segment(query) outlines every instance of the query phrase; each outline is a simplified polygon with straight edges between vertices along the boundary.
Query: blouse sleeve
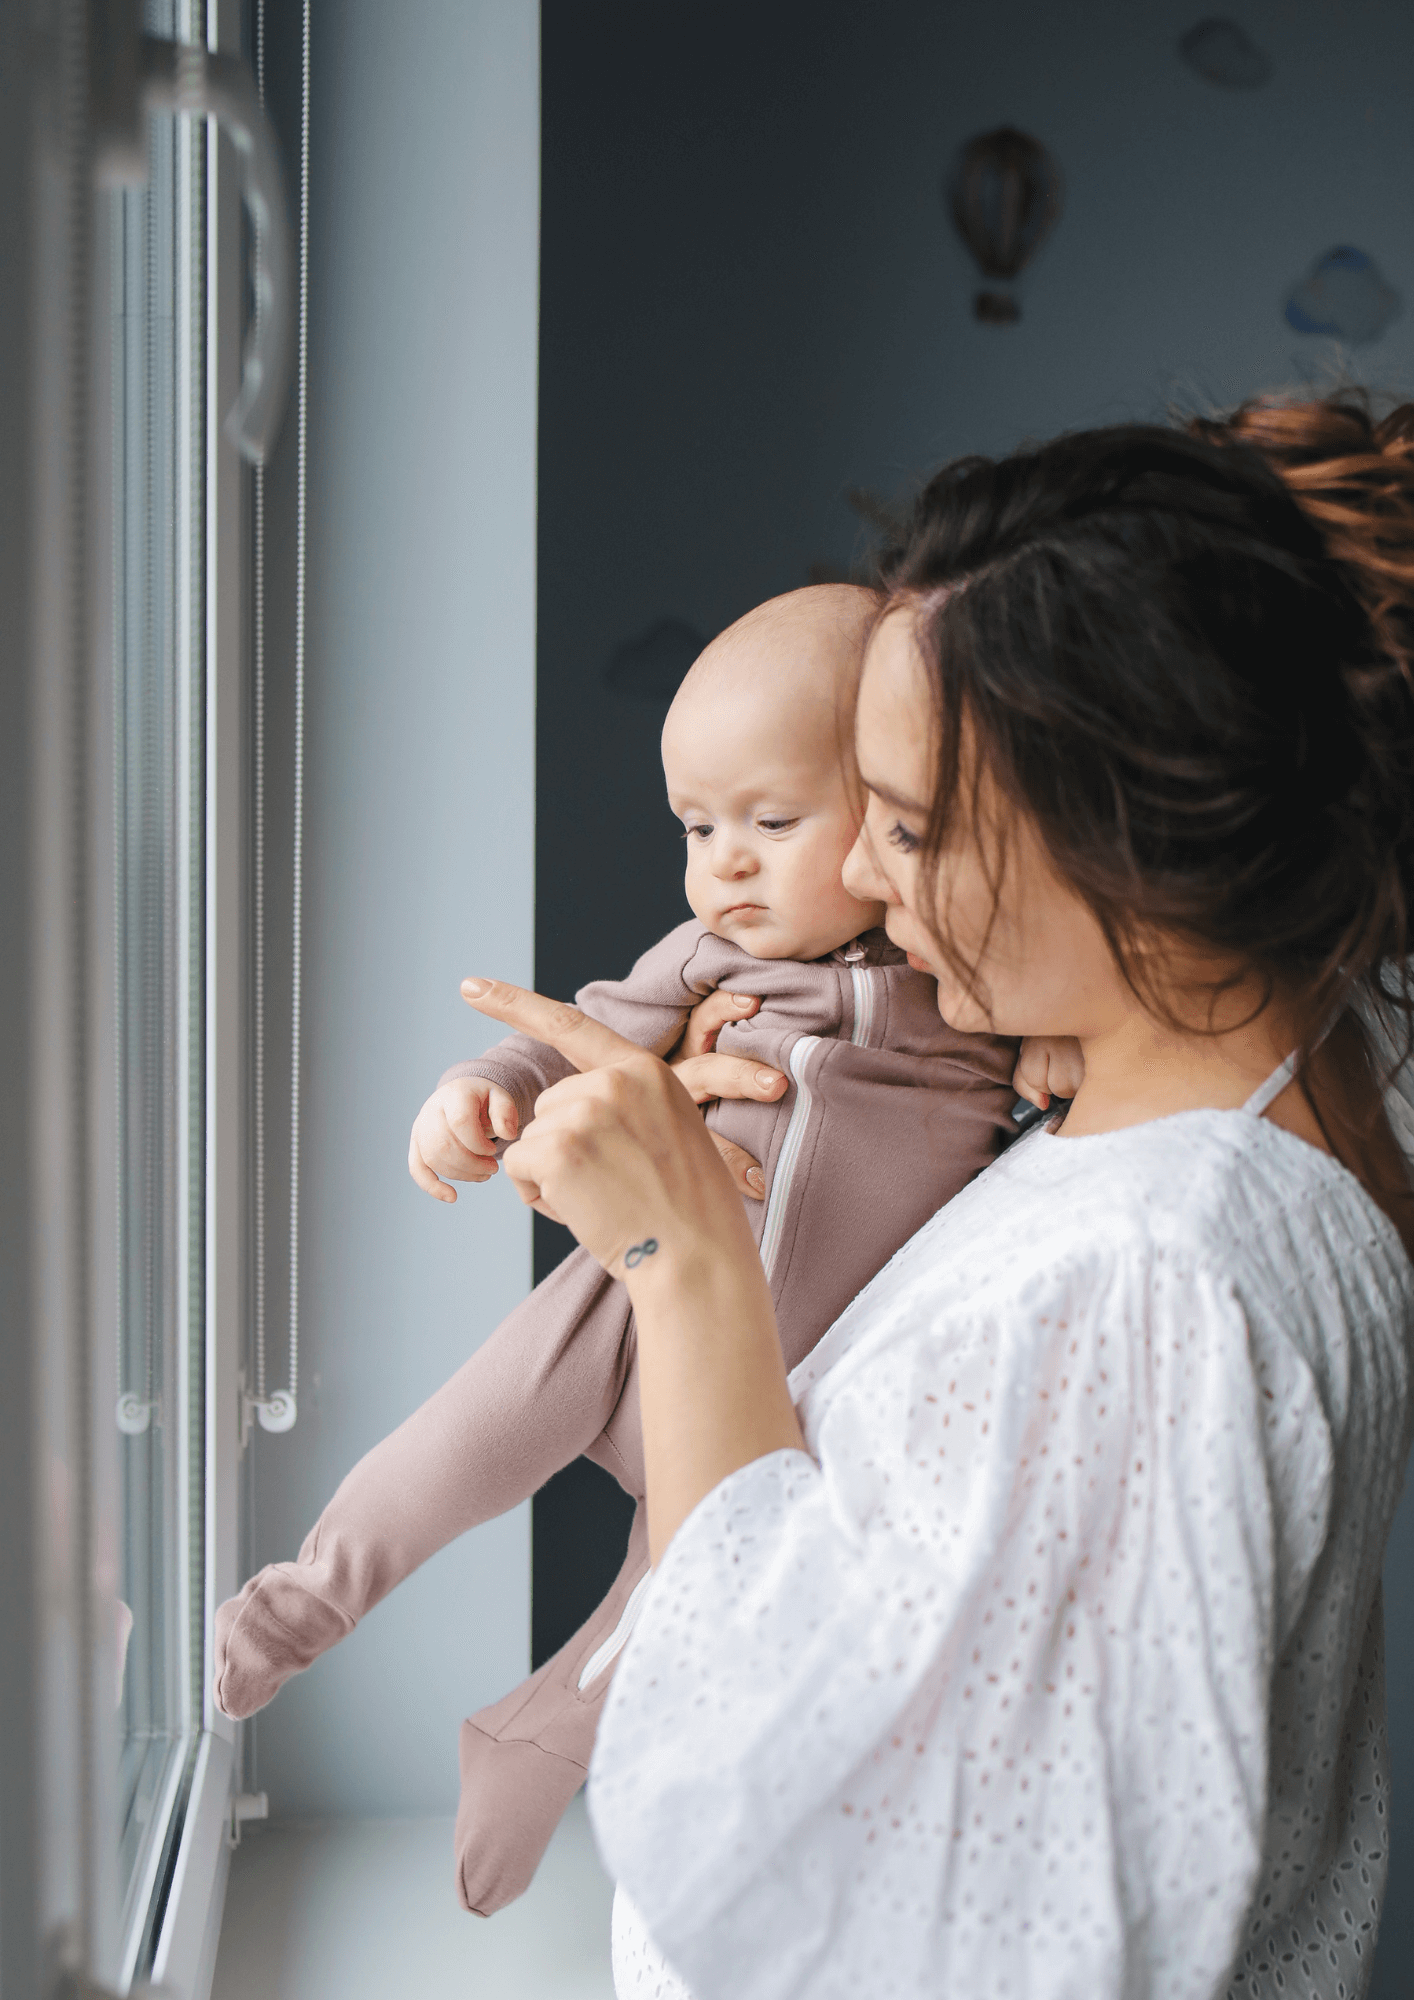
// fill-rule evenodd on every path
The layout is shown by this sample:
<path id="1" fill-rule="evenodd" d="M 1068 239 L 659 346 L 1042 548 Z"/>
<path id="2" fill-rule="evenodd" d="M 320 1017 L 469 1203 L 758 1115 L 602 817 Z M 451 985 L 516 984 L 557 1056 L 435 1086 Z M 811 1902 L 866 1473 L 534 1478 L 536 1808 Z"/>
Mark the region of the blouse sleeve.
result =
<path id="1" fill-rule="evenodd" d="M 864 1337 L 814 1393 L 805 1452 L 780 1451 L 739 1469 L 699 1504 L 667 1549 L 609 1695 L 592 1771 L 590 1806 L 603 1855 L 696 2000 L 790 2000 L 807 1994 L 1012 1992 L 1103 2000 L 1133 1991 L 1132 1940 L 1150 1971 L 1173 1948 L 1165 1995 L 1209 1994 L 1232 1958 L 1262 1852 L 1272 1649 L 1301 1579 L 1278 1571 L 1314 1561 L 1319 1533 L 1285 1556 L 1266 1456 L 1270 1388 L 1255 1377 L 1242 1308 L 1220 1281 L 1152 1253 L 1131 1269 L 1092 1265 L 1055 1277 L 1006 1322 L 958 1327 L 938 1301 Z M 1281 1409 L 1304 1408 L 1313 1477 L 1320 1478 L 1322 1424 L 1309 1374 L 1293 1359 Z"/>

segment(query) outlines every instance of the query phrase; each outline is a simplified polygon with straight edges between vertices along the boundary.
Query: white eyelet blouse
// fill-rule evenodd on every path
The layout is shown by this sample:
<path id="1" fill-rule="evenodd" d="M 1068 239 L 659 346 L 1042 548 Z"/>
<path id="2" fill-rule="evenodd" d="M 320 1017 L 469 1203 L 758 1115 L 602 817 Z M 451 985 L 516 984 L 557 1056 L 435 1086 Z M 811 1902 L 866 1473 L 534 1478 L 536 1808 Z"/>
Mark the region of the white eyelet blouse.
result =
<path id="1" fill-rule="evenodd" d="M 1386 1869 L 1387 1816 L 1379 1567 L 1410 1444 L 1414 1270 L 1390 1224 L 1339 1164 L 1287 1133 L 1243 1112 L 1198 1111 L 1091 1138 L 1029 1134 L 924 1227 L 845 1313 L 791 1380 L 808 1447 L 749 1463 L 702 1500 L 663 1555 L 603 1714 L 589 1785 L 593 1826 L 616 1880 L 615 1980 L 628 2000 L 1355 2000 L 1367 1983 Z"/>

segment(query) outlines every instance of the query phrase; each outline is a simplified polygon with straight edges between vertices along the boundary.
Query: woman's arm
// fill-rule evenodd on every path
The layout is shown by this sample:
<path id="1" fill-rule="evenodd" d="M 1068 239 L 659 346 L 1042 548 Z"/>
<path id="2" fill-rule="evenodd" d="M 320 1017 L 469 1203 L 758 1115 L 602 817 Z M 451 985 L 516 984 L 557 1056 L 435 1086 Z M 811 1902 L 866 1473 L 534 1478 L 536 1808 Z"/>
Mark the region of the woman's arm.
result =
<path id="1" fill-rule="evenodd" d="M 724 1245 L 695 1230 L 676 1251 L 665 1243 L 629 1276 L 637 1327 L 650 1549 L 655 1564 L 683 1521 L 705 1496 L 741 1467 L 780 1449 L 805 1449 L 789 1391 L 770 1296 L 754 1243 L 747 1234 L 748 1255 L 723 1255 Z"/>
<path id="2" fill-rule="evenodd" d="M 552 1045 L 581 1070 L 540 1097 L 533 1122 L 502 1160 L 523 1199 L 564 1223 L 630 1293 L 636 1315 L 651 1550 L 656 1561 L 688 1513 L 731 1472 L 774 1451 L 804 1447 L 786 1381 L 770 1293 L 740 1198 L 690 1095 L 666 1065 L 573 1008 L 497 982 L 467 981 L 462 991 L 478 1010 Z"/>
<path id="3" fill-rule="evenodd" d="M 800 2000 L 814 1994 L 1027 1994 L 1033 2000 L 1118 2000 L 1123 1993 L 1221 1993 L 1261 1865 L 1272 1666 L 1273 1523 L 1261 1441 L 1267 1406 L 1252 1371 L 1242 1314 L 1198 1273 L 1100 1253 L 1027 1286 L 1021 1308 L 949 1315 L 950 1271 L 982 1217 L 976 1205 L 947 1254 L 931 1250 L 883 1310 L 861 1312 L 851 1356 L 811 1397 L 811 1458 L 782 1451 L 743 1467 L 704 1499 L 667 1551 L 602 1715 L 589 1800 L 601 1854 L 690 1990 L 745 2000 Z M 1297 1404 L 1303 1448 L 1296 1497 L 1318 1502 L 1320 1415 L 1281 1371 L 1267 1381 Z"/>

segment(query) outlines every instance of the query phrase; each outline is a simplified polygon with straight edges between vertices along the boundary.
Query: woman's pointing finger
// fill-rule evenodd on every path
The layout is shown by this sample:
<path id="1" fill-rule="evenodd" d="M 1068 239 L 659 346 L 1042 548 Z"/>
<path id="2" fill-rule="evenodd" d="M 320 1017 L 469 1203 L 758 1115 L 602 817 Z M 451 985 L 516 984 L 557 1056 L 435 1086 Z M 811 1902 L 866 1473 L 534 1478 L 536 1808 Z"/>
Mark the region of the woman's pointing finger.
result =
<path id="1" fill-rule="evenodd" d="M 641 1052 L 638 1046 L 571 1006 L 504 982 L 469 976 L 461 982 L 462 997 L 479 1012 L 555 1049 L 582 1072 L 602 1068 Z"/>

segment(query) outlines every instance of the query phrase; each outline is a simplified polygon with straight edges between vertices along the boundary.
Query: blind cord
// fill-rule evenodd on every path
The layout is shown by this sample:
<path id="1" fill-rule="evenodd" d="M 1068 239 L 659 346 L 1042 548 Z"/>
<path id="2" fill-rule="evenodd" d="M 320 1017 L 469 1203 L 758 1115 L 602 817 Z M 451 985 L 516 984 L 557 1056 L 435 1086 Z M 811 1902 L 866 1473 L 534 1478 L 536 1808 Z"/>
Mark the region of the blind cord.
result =
<path id="1" fill-rule="evenodd" d="M 252 1405 L 264 1430 L 281 1433 L 293 1427 L 297 1418 L 299 1347 L 299 1254 L 300 1196 L 304 724 L 306 589 L 310 65 L 311 0 L 303 0 L 302 31 L 298 319 L 296 531 L 292 881 L 288 1389 L 268 1394 L 266 1346 L 266 1251 L 267 1217 L 265 1108 L 265 488 L 263 466 L 254 468 L 254 608 L 253 631 L 254 727 L 254 987 L 255 1377 Z M 256 19 L 257 86 L 262 107 L 265 99 L 265 4 L 258 0 Z"/>
<path id="2" fill-rule="evenodd" d="M 290 1393 L 293 1404 L 298 1388 L 299 1340 L 299 1231 L 302 957 L 302 883 L 307 505 L 309 204 L 311 0 L 303 0 L 302 53 L 297 418 L 296 591 L 292 963 L 292 1066 L 290 1215 Z"/>
<path id="3" fill-rule="evenodd" d="M 254 608 L 253 625 L 254 749 L 253 959 L 254 963 L 253 1085 L 254 1099 L 254 1326 L 256 1403 L 263 1406 L 266 1396 L 266 1180 L 265 1109 L 265 614 L 265 546 L 264 467 L 254 468 Z"/>

